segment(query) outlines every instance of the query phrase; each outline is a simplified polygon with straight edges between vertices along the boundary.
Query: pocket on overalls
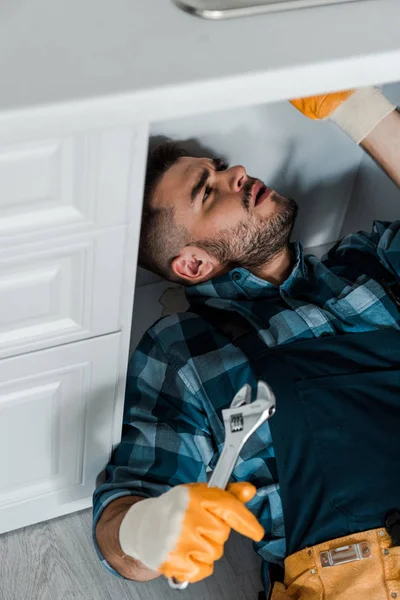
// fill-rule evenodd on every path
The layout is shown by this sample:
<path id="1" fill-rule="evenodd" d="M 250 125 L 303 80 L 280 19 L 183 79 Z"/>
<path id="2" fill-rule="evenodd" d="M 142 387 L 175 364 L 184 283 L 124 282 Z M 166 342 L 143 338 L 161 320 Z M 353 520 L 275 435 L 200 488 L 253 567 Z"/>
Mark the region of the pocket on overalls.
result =
<path id="1" fill-rule="evenodd" d="M 303 407 L 313 451 L 331 503 L 337 509 L 355 521 L 362 520 L 382 512 L 382 507 L 390 508 L 400 504 L 400 487 L 398 483 L 400 470 L 400 370 L 383 370 L 371 372 L 354 373 L 304 380 L 296 383 L 297 392 Z"/>
<path id="2" fill-rule="evenodd" d="M 275 582 L 270 600 L 323 600 L 323 589 L 319 578 L 311 575 L 310 570 L 304 572 L 292 582 L 290 586 L 286 587 L 282 582 Z"/>

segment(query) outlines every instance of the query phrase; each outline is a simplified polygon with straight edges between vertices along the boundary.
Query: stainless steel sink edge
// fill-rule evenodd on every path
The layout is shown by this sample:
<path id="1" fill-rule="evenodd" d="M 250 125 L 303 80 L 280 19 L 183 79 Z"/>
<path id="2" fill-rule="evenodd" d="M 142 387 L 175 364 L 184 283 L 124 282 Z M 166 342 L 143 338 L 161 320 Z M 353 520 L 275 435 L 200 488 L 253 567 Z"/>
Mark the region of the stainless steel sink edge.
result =
<path id="1" fill-rule="evenodd" d="M 259 15 L 269 12 L 275 12 L 299 9 L 325 6 L 335 4 L 343 4 L 349 2 L 363 1 L 361 0 L 288 0 L 278 3 L 275 2 L 235 8 L 217 9 L 212 9 L 205 7 L 201 7 L 199 2 L 194 2 L 191 0 L 172 0 L 179 8 L 188 13 L 203 18 L 213 20 L 217 20 L 242 17 Z"/>

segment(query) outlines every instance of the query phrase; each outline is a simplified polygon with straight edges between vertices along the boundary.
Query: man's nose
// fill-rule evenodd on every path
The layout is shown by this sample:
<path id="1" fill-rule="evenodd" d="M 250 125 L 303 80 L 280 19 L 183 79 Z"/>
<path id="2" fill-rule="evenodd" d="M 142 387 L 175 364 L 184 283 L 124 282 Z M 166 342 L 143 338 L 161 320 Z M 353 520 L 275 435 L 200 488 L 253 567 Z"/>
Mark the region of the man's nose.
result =
<path id="1" fill-rule="evenodd" d="M 246 170 L 243 166 L 239 165 L 230 168 L 227 173 L 229 180 L 229 185 L 232 191 L 237 192 L 241 191 L 247 179 L 247 175 Z"/>

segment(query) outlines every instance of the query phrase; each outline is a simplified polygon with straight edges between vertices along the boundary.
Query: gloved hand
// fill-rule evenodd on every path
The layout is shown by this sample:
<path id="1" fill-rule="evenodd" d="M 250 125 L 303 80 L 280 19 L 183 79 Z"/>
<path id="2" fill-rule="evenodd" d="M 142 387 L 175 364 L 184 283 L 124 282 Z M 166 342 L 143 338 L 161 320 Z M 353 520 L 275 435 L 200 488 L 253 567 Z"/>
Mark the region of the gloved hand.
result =
<path id="1" fill-rule="evenodd" d="M 376 88 L 364 88 L 356 90 L 352 90 L 291 100 L 292 105 L 306 116 L 312 119 L 329 119 L 333 121 L 353 139 L 358 144 L 389 114 L 397 108 Z"/>
<path id="2" fill-rule="evenodd" d="M 326 119 L 351 96 L 354 94 L 355 90 L 349 90 L 347 91 L 339 92 L 308 97 L 291 100 L 291 104 L 307 117 L 315 120 Z"/>
<path id="3" fill-rule="evenodd" d="M 176 486 L 161 496 L 140 501 L 130 507 L 121 524 L 119 535 L 121 549 L 127 555 L 139 561 L 145 566 L 168 577 L 173 577 L 179 581 L 196 582 L 212 574 L 214 562 L 223 555 L 223 547 L 232 529 L 256 541 L 260 541 L 265 532 L 253 514 L 243 505 L 254 497 L 256 489 L 253 485 L 245 482 L 230 484 L 226 491 L 216 488 L 209 488 L 206 483 L 196 483 Z"/>

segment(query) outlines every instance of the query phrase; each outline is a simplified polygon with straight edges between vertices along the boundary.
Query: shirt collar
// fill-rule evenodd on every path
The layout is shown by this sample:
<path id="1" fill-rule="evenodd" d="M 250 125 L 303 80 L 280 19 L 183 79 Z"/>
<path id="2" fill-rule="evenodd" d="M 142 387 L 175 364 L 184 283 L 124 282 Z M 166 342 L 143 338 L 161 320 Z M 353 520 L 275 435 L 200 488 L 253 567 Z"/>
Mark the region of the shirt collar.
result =
<path id="1" fill-rule="evenodd" d="M 275 296 L 278 291 L 278 287 L 256 276 L 246 269 L 242 268 L 235 268 L 227 273 L 205 282 L 186 288 L 187 297 L 189 302 L 201 302 L 213 298 L 229 300 L 241 300 Z M 280 287 L 287 289 L 291 287 L 296 279 L 305 277 L 307 270 L 304 259 L 304 251 L 301 242 L 295 242 L 290 245 L 296 257 L 296 262 L 292 272 L 288 278 Z"/>

